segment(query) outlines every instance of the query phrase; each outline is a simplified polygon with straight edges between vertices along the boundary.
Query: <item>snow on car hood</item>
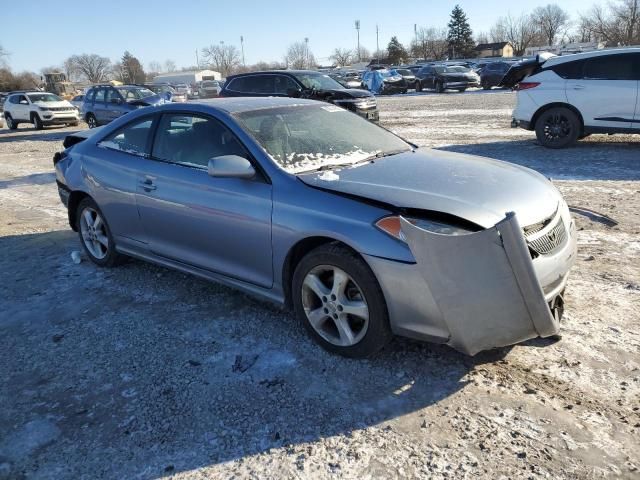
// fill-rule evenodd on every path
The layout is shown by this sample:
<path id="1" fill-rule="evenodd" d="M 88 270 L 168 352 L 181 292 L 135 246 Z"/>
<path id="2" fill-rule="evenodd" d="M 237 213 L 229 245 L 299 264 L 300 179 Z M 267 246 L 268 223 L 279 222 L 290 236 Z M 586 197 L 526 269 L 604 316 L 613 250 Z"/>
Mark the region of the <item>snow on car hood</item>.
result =
<path id="1" fill-rule="evenodd" d="M 63 101 L 55 101 L 45 102 L 37 101 L 39 102 L 34 102 L 34 105 L 45 108 L 53 108 L 68 107 L 66 108 L 72 107 L 73 109 L 73 105 L 69 102 L 65 100 L 61 100 Z"/>
<path id="2" fill-rule="evenodd" d="M 309 185 L 383 202 L 399 208 L 412 208 L 447 213 L 469 221 L 488 229 L 504 218 L 506 212 L 515 211 L 521 226 L 531 225 L 551 216 L 556 210 L 561 199 L 559 192 L 547 179 L 537 172 L 514 164 L 476 156 L 426 149 L 395 155 L 352 167 L 336 168 L 337 177 L 327 178 L 326 171 L 299 174 L 298 178 Z"/>

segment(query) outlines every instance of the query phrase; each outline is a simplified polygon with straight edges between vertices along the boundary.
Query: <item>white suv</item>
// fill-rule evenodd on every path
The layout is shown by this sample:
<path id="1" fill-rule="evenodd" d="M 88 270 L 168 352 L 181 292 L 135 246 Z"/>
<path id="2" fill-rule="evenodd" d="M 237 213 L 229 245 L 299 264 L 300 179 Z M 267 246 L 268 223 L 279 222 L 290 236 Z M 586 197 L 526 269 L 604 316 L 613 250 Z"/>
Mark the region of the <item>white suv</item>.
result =
<path id="1" fill-rule="evenodd" d="M 639 95 L 640 73 L 640 47 L 597 51 L 563 56 L 542 55 L 533 60 L 524 61 L 511 68 L 502 81 L 503 86 L 517 86 L 517 105 L 513 113 L 512 126 L 535 131 L 539 142 L 545 147 L 560 148 L 570 146 L 579 139 L 594 133 L 640 133 L 640 100 Z"/>
<path id="2" fill-rule="evenodd" d="M 80 120 L 78 110 L 71 103 L 51 93 L 34 91 L 32 92 L 14 92 L 9 95 L 4 104 L 4 115 L 7 126 L 10 130 L 15 130 L 20 123 L 32 123 L 36 129 L 40 130 L 46 125 L 63 124 L 76 126 Z"/>

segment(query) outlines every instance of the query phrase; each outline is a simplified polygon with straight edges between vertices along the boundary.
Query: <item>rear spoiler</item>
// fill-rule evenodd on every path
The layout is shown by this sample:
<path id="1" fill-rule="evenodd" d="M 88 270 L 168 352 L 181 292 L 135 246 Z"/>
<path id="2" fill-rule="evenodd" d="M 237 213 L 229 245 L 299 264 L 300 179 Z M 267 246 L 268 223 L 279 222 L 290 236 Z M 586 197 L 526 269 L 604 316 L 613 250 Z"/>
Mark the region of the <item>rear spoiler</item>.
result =
<path id="1" fill-rule="evenodd" d="M 537 73 L 545 62 L 556 55 L 548 52 L 543 52 L 535 56 L 537 57 L 522 60 L 511 66 L 511 67 L 504 76 L 498 86 L 509 88 L 513 88 L 525 78 L 535 73 Z"/>

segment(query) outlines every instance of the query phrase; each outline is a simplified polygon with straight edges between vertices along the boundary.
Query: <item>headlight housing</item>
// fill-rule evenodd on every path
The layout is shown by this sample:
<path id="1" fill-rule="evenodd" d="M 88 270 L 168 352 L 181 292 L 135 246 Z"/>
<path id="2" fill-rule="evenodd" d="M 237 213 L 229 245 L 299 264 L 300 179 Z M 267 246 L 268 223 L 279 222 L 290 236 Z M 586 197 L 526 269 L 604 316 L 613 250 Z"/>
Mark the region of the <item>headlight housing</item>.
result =
<path id="1" fill-rule="evenodd" d="M 47 107 L 38 106 L 38 109 L 41 111 L 48 111 L 51 109 Z"/>
<path id="2" fill-rule="evenodd" d="M 446 223 L 445 221 L 407 216 L 402 216 L 405 220 L 418 227 L 433 233 L 444 235 L 463 235 L 471 233 L 476 230 Z M 406 243 L 406 239 L 401 229 L 400 216 L 394 215 L 381 218 L 375 224 L 376 227 L 391 236 L 401 241 Z"/>

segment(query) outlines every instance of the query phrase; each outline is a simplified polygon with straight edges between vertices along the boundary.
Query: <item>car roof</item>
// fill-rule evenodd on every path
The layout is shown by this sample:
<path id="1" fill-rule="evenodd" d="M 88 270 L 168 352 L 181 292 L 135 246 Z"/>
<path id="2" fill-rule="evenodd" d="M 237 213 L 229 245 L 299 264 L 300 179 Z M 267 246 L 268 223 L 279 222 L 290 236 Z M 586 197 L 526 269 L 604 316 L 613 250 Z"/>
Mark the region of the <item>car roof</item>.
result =
<path id="1" fill-rule="evenodd" d="M 271 108 L 305 105 L 326 105 L 326 102 L 305 99 L 284 97 L 225 97 L 221 98 L 206 99 L 189 102 L 181 105 L 186 107 L 190 105 L 202 105 L 229 113 L 237 113 L 247 111 Z M 173 105 L 168 105 L 169 109 Z"/>
<path id="2" fill-rule="evenodd" d="M 321 72 L 313 70 L 283 70 L 273 69 L 271 70 L 264 70 L 242 73 L 227 77 L 227 79 L 258 74 L 287 74 L 291 75 L 304 74 L 308 74 L 327 75 L 329 72 Z"/>
<path id="3" fill-rule="evenodd" d="M 630 47 L 626 48 L 604 49 L 565 55 L 552 57 L 543 64 L 546 66 L 551 66 L 573 61 L 605 55 L 629 53 L 640 53 L 640 47 Z"/>

